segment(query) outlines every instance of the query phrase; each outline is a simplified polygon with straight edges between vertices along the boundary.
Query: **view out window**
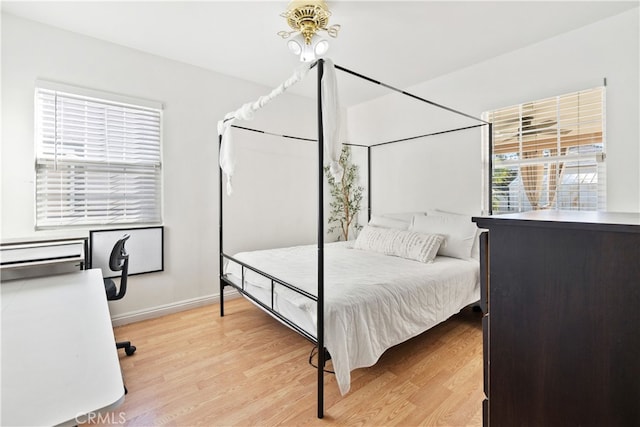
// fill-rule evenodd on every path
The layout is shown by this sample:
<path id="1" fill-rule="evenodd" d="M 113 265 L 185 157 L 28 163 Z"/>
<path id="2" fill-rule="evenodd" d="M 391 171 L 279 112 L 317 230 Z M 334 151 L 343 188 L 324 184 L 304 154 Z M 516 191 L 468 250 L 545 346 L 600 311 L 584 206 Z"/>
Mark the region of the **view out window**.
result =
<path id="1" fill-rule="evenodd" d="M 493 123 L 492 166 L 492 210 L 494 214 L 544 209 L 579 210 L 606 210 L 604 110 L 605 88 L 600 87 L 486 112 L 484 118 Z"/>
<path id="2" fill-rule="evenodd" d="M 161 107 L 158 103 L 147 102 L 151 105 L 141 105 L 97 97 L 92 91 L 67 89 L 61 90 L 54 84 L 39 82 L 36 89 L 35 103 L 36 175 L 36 228 L 116 224 L 148 224 L 161 222 Z"/>

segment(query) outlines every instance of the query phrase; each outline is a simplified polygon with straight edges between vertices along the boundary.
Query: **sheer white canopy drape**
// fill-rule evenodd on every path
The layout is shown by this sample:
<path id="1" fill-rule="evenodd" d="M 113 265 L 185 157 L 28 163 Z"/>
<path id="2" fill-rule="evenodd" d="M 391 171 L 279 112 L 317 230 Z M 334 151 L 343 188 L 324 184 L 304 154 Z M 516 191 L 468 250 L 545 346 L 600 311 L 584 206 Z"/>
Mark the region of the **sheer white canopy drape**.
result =
<path id="1" fill-rule="evenodd" d="M 244 104 L 238 109 L 225 115 L 224 119 L 218 122 L 218 134 L 222 136 L 219 159 L 220 166 L 227 180 L 226 189 L 228 195 L 233 193 L 232 180 L 235 170 L 235 161 L 234 146 L 231 135 L 231 126 L 237 120 L 253 120 L 255 112 L 263 107 L 273 99 L 284 93 L 287 89 L 305 78 L 310 70 L 311 64 L 303 64 L 295 70 L 293 74 L 283 83 L 271 91 L 268 95 L 262 96 L 255 101 Z M 323 75 L 321 83 L 324 147 L 325 164 L 330 165 L 330 171 L 336 180 L 341 180 L 343 171 L 339 163 L 342 144 L 339 139 L 340 131 L 340 112 L 334 64 L 331 60 L 325 58 Z"/>

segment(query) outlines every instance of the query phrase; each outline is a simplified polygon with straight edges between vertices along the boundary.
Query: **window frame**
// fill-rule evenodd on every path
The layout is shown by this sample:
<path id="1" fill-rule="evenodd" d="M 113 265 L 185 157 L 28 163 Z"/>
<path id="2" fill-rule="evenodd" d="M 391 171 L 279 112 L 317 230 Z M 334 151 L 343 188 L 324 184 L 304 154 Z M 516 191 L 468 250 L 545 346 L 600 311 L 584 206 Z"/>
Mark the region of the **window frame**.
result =
<path id="1" fill-rule="evenodd" d="M 606 210 L 606 85 L 591 88 L 486 111 L 482 114 L 482 118 L 492 124 L 483 133 L 483 211 L 492 214 L 514 213 L 537 209 L 599 211 Z M 522 166 L 530 165 L 542 165 L 542 171 L 532 172 L 536 179 L 545 181 L 540 189 L 534 186 L 540 194 L 533 197 L 537 203 L 546 201 L 546 206 L 535 205 L 525 193 L 529 189 L 523 182 L 518 190 L 518 207 L 514 209 L 496 209 L 496 187 L 497 155 L 510 156 L 514 157 L 500 162 L 501 168 L 515 170 L 515 176 L 508 182 L 509 187 L 516 180 L 524 181 Z M 538 142 L 538 132 L 532 132 L 533 141 L 522 142 L 527 136 L 527 125 L 523 108 L 551 102 L 557 103 L 557 107 L 546 107 L 541 109 L 543 115 L 557 108 L 556 116 L 544 117 L 549 121 L 555 120 L 550 130 L 556 132 L 555 136 L 541 138 L 542 142 Z M 593 185 L 595 193 L 595 201 L 585 208 L 581 197 L 578 206 L 567 206 L 566 197 L 570 193 L 567 180 L 572 176 L 565 173 L 568 169 L 574 173 L 581 168 L 595 168 L 595 176 L 591 176 L 592 182 L 580 182 L 576 192 L 589 194 L 586 186 Z M 592 96 L 599 97 L 599 101 L 587 103 L 586 105 L 600 105 L 595 119 L 591 119 L 591 114 L 580 111 L 580 106 L 569 109 L 560 106 L 560 102 L 573 99 L 580 100 L 580 96 Z M 517 111 L 516 115 L 506 119 L 517 123 L 517 151 L 503 147 L 516 144 L 505 144 L 505 135 L 498 133 L 506 128 L 504 115 L 511 111 Z M 581 132 L 580 126 L 593 127 L 592 123 L 596 123 L 597 133 Z M 563 130 L 571 124 L 577 128 L 577 132 L 565 137 Z M 574 122 L 568 122 L 561 116 L 561 112 L 575 114 Z M 537 156 L 527 158 L 524 154 L 535 149 Z M 553 174 L 554 180 L 550 182 L 551 165 L 555 166 Z M 596 135 L 594 142 L 587 141 L 588 135 Z M 529 129 L 536 129 L 529 117 Z M 501 146 L 501 151 L 496 151 L 496 146 Z M 495 121 L 496 115 L 503 118 Z M 560 204 L 560 193 L 564 199 Z M 508 206 L 512 206 L 510 201 L 511 188 Z M 529 115 L 535 114 L 537 119 L 538 111 Z"/>
<path id="2" fill-rule="evenodd" d="M 34 90 L 34 224 L 36 230 L 85 228 L 89 226 L 132 225 L 139 226 L 163 224 L 163 104 L 155 101 L 37 79 Z M 59 105 L 77 105 L 85 116 L 76 121 L 78 128 L 85 131 L 82 137 L 70 138 L 66 134 L 69 128 L 75 130 L 75 125 L 69 125 L 69 118 L 77 119 L 78 113 L 61 114 Z M 141 196 L 130 198 L 132 185 Z M 102 115 L 96 120 L 90 115 L 98 109 Z M 70 180 L 78 180 L 84 184 L 75 186 Z M 59 190 L 59 199 L 50 196 Z M 73 202 L 74 196 L 80 201 L 76 206 Z M 113 133 L 115 123 L 119 128 Z M 139 135 L 144 127 L 145 135 Z M 89 135 L 90 130 L 98 133 Z M 57 208 L 59 213 L 51 214 Z"/>

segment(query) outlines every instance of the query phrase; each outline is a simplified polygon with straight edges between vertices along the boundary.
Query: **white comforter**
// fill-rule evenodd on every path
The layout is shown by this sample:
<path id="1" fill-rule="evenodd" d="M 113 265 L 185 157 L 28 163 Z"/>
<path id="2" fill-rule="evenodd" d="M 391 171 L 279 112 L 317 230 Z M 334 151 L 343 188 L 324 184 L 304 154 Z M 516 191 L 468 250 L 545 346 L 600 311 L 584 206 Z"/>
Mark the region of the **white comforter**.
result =
<path id="1" fill-rule="evenodd" d="M 479 300 L 479 264 L 475 259 L 465 260 L 439 256 L 430 264 L 351 248 L 348 242 L 325 244 L 325 346 L 331 355 L 338 385 L 343 396 L 350 390 L 350 370 L 373 365 L 385 350 L 423 332 L 460 311 L 463 307 Z M 234 255 L 237 259 L 317 296 L 317 247 L 312 245 L 241 253 Z M 308 317 L 309 323 L 315 325 L 316 303 L 282 287 L 277 287 L 277 298 L 286 298 L 301 310 L 301 315 Z M 246 269 L 245 280 L 265 291 L 271 288 L 271 282 Z M 226 271 L 237 278 L 241 277 L 240 265 L 230 262 Z"/>

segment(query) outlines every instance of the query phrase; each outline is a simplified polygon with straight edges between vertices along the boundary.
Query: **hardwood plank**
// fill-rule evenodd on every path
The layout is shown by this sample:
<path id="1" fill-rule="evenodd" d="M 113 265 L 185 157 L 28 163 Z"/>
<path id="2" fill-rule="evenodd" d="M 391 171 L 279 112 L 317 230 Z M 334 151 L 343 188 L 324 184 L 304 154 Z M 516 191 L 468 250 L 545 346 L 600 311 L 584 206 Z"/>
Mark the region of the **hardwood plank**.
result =
<path id="1" fill-rule="evenodd" d="M 312 344 L 240 297 L 225 303 L 225 317 L 220 318 L 217 304 L 115 328 L 117 340 L 130 339 L 138 349 L 134 356 L 119 355 L 128 392 L 122 405 L 100 421 L 117 425 L 122 416 L 128 426 L 184 426 L 199 425 L 218 426 L 290 425 L 313 426 L 321 425 L 398 426 L 420 425 L 480 426 L 482 411 L 482 344 L 481 315 L 468 308 L 423 334 L 388 350 L 373 367 L 353 370 L 351 392 L 341 397 L 334 377 L 328 373 L 325 377 L 325 419 L 316 419 L 316 370 L 307 363 Z"/>

